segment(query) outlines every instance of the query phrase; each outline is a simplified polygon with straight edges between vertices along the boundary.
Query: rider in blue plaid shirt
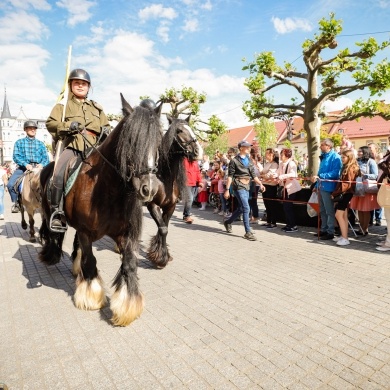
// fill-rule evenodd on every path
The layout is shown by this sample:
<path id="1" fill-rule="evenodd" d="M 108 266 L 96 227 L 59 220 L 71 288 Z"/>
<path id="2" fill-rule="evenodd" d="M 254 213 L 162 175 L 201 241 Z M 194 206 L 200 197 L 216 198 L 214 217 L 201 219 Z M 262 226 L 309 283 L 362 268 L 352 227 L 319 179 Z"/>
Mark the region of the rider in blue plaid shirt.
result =
<path id="1" fill-rule="evenodd" d="M 38 140 L 35 138 L 36 134 L 37 126 L 34 121 L 26 121 L 24 124 L 24 129 L 26 132 L 26 137 L 17 141 L 14 146 L 13 157 L 14 162 L 18 165 L 17 168 L 9 179 L 7 187 L 11 197 L 12 202 L 15 204 L 12 209 L 12 212 L 18 212 L 19 208 L 17 204 L 17 194 L 14 187 L 17 180 L 27 170 L 31 170 L 35 167 L 42 167 L 48 164 L 49 160 L 46 148 L 43 142 Z"/>

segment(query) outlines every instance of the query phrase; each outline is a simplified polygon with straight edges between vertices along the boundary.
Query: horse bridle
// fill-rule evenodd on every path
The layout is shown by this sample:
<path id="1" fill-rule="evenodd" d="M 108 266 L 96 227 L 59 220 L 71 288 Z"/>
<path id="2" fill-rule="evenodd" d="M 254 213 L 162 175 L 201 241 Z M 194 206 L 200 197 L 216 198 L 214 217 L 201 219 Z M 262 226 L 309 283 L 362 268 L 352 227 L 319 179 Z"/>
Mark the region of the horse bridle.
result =
<path id="1" fill-rule="evenodd" d="M 185 142 L 181 142 L 175 135 L 174 139 L 181 149 L 182 150 L 175 152 L 178 153 L 182 153 L 187 156 L 191 153 L 190 152 L 187 147 L 193 143 L 197 143 L 197 139 L 196 138 L 192 138 L 191 140 Z"/>
<path id="2" fill-rule="evenodd" d="M 99 151 L 97 147 L 90 142 L 84 135 L 81 131 L 78 132 L 90 146 L 93 149 L 99 154 L 108 165 L 112 167 L 119 176 L 122 177 L 120 173 L 116 167 Z M 134 169 L 131 165 L 129 166 L 130 170 L 130 172 L 135 176 L 133 177 L 138 177 L 138 178 L 143 175 L 153 173 L 154 175 L 157 171 L 158 163 L 158 156 L 156 159 L 156 163 L 154 167 L 149 167 L 144 171 L 138 172 L 137 175 Z M 129 175 L 126 179 L 126 181 L 130 181 L 133 176 Z M 85 159 L 83 159 L 83 162 L 85 162 Z"/>

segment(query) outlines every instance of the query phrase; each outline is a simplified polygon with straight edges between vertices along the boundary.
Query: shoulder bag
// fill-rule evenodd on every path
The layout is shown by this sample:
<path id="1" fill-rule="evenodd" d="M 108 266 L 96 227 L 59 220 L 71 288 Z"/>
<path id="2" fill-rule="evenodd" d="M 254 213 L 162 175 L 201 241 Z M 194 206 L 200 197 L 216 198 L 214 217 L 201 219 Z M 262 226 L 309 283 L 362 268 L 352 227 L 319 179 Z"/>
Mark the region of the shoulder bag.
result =
<path id="1" fill-rule="evenodd" d="M 285 187 L 282 185 L 278 184 L 277 186 L 276 193 L 276 198 L 279 199 L 284 199 L 285 195 L 284 193 Z M 287 170 L 288 170 L 289 163 L 288 163 L 285 170 L 285 174 L 287 174 Z"/>

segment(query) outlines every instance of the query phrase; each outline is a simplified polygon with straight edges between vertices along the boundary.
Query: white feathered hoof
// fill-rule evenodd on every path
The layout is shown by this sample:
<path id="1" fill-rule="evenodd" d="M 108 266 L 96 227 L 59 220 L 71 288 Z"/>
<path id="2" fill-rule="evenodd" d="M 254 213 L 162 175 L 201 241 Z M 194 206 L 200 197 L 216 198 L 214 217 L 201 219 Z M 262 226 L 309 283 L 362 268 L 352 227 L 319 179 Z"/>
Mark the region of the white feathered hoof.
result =
<path id="1" fill-rule="evenodd" d="M 99 276 L 90 281 L 85 280 L 79 275 L 76 282 L 77 287 L 74 296 L 74 302 L 76 307 L 83 310 L 98 310 L 105 306 L 107 301 L 101 278 Z"/>
<path id="2" fill-rule="evenodd" d="M 143 311 L 144 305 L 144 298 L 142 292 L 135 295 L 129 295 L 128 291 L 126 286 L 122 286 L 119 290 L 114 293 L 111 299 L 110 307 L 113 314 L 111 321 L 116 326 L 127 326 L 141 315 Z"/>

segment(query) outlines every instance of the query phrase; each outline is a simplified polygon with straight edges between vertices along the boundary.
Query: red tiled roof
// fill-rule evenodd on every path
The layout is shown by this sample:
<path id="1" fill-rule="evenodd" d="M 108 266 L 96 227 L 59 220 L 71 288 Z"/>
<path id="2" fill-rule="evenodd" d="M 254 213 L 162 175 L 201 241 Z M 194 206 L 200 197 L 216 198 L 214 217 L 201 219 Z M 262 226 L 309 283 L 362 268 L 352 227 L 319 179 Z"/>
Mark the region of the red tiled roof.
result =
<path id="1" fill-rule="evenodd" d="M 348 135 L 349 139 L 364 138 L 370 138 L 383 136 L 387 138 L 390 134 L 390 122 L 378 116 L 371 118 L 362 118 L 358 121 L 347 121 L 340 124 L 335 124 L 330 128 L 329 134 L 332 135 L 336 133 L 341 129 L 343 129 L 343 134 Z"/>
<path id="2" fill-rule="evenodd" d="M 239 141 L 243 140 L 247 140 L 248 142 L 252 143 L 254 138 L 256 137 L 256 135 L 254 131 L 253 125 L 249 125 L 251 126 L 239 127 L 241 128 L 230 129 L 228 132 L 228 146 L 231 147 L 237 147 Z"/>
<path id="3" fill-rule="evenodd" d="M 330 135 L 337 133 L 340 129 L 344 129 L 342 133 L 348 135 L 350 140 L 361 138 L 369 139 L 375 137 L 388 137 L 390 134 L 390 122 L 378 116 L 371 118 L 362 118 L 358 121 L 347 121 L 340 124 L 323 125 L 327 128 Z M 229 146 L 237 146 L 237 144 L 240 140 L 245 139 L 252 143 L 255 136 L 256 136 L 252 125 L 244 127 L 230 129 L 228 133 L 228 138 Z M 302 142 L 300 135 L 304 122 L 303 118 L 298 116 L 293 118 L 292 127 L 294 136 L 292 142 Z M 275 126 L 278 133 L 278 138 L 277 143 L 279 144 L 285 140 L 287 136 L 287 127 L 285 121 L 276 121 Z M 340 110 L 327 113 L 329 118 L 333 115 L 342 114 L 343 110 Z"/>

